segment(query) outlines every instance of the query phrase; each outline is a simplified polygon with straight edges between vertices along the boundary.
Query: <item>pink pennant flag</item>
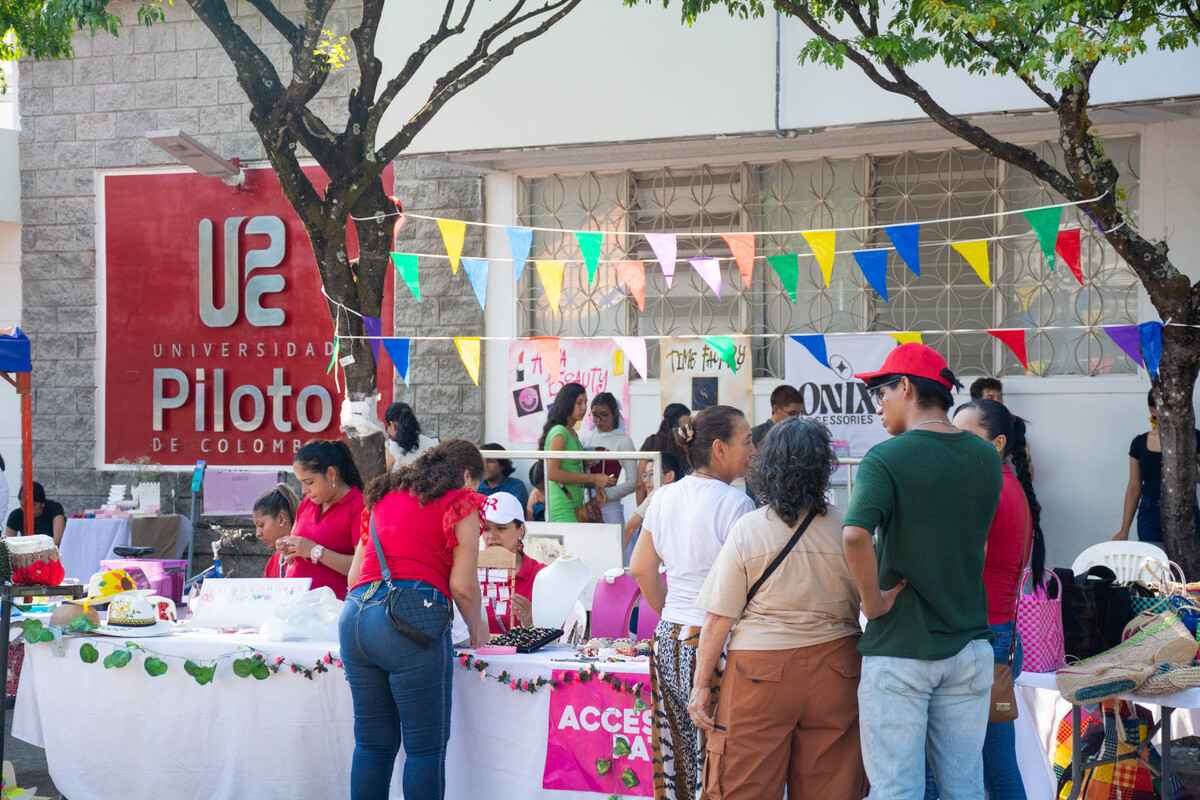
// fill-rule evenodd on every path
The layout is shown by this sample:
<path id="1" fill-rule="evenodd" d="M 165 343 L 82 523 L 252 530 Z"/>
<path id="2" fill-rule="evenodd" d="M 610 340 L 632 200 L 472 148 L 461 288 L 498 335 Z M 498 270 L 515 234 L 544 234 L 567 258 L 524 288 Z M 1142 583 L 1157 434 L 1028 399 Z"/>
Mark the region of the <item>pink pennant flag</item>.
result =
<path id="1" fill-rule="evenodd" d="M 666 283 L 669 289 L 672 285 L 677 259 L 677 238 L 675 233 L 651 233 L 644 235 L 661 266 Z"/>
<path id="2" fill-rule="evenodd" d="M 560 375 L 560 342 L 558 337 L 534 337 L 530 341 L 546 369 L 551 383 L 557 382 Z"/>
<path id="3" fill-rule="evenodd" d="M 719 298 L 721 294 L 721 280 L 720 263 L 716 258 L 710 257 L 698 257 L 689 259 L 689 262 L 692 267 L 702 278 Z"/>
<path id="4" fill-rule="evenodd" d="M 629 362 L 637 371 L 643 380 L 648 380 L 647 363 L 647 351 L 645 339 L 641 337 L 613 337 L 613 341 L 624 353 Z"/>
<path id="5" fill-rule="evenodd" d="M 617 262 L 616 269 L 618 279 L 626 288 L 634 298 L 640 311 L 645 312 L 645 269 L 644 262 L 639 260 Z"/>
<path id="6" fill-rule="evenodd" d="M 747 289 L 751 288 L 754 268 L 755 254 L 755 238 L 753 234 L 723 234 L 722 237 L 731 251 L 739 270 L 743 285 Z"/>
<path id="7" fill-rule="evenodd" d="M 1006 345 L 1013 353 L 1024 368 L 1029 371 L 1026 345 L 1025 330 L 1021 329 L 988 329 L 988 333 Z"/>

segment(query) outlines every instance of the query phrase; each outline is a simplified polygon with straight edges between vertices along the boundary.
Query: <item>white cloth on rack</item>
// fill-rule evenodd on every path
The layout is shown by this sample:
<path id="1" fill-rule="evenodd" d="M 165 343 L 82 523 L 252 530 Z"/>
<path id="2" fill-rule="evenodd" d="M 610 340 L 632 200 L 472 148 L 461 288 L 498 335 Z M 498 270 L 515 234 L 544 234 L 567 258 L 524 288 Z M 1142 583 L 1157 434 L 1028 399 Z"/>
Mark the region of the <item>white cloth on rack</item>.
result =
<path id="1" fill-rule="evenodd" d="M 102 560 L 115 558 L 114 547 L 131 546 L 131 524 L 129 518 L 79 519 L 73 518 L 67 520 L 59 550 L 61 562 L 67 578 L 76 578 L 85 584 L 92 575 L 98 571 Z"/>

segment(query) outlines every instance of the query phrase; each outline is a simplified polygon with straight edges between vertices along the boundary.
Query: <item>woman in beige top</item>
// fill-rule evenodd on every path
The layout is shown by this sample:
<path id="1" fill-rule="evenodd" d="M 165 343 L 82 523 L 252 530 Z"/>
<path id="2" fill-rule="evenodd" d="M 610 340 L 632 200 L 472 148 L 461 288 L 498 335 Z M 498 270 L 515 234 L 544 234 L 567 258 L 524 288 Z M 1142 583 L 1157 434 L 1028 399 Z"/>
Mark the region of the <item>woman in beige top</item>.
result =
<path id="1" fill-rule="evenodd" d="M 827 504 L 826 493 L 836 461 L 827 428 L 813 420 L 796 417 L 773 426 L 752 464 L 751 482 L 764 506 L 742 517 L 732 529 L 702 589 L 697 604 L 707 611 L 700 638 L 695 680 L 688 711 L 695 724 L 707 732 L 707 757 L 704 770 L 704 796 L 726 800 L 782 798 L 785 785 L 788 797 L 830 800 L 860 800 L 865 794 L 865 773 L 860 753 L 857 694 L 861 661 L 857 651 L 859 600 L 842 551 L 841 516 Z M 812 519 L 794 546 L 748 600 L 748 594 L 808 518 Z M 728 636 L 728 657 L 721 678 L 701 679 L 715 674 Z"/>

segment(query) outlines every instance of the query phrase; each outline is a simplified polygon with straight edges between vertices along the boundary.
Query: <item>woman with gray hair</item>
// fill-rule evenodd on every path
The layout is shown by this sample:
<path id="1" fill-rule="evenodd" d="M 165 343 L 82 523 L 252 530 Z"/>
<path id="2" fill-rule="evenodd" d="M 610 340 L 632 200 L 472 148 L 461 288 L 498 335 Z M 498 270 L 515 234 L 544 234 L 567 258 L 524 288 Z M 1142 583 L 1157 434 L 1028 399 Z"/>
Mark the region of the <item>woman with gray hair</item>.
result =
<path id="1" fill-rule="evenodd" d="M 836 460 L 827 428 L 812 419 L 794 418 L 775 424 L 751 465 L 752 484 L 763 507 L 742 517 L 731 530 L 697 600 L 706 613 L 697 654 L 696 678 L 688 709 L 693 722 L 707 733 L 704 795 L 732 800 L 782 796 L 785 785 L 788 797 L 821 797 L 825 800 L 860 800 L 865 794 L 865 774 L 860 751 L 857 693 L 861 660 L 857 651 L 859 599 L 842 551 L 842 523 L 839 513 L 827 504 L 826 493 Z M 727 660 L 719 678 L 714 677 L 728 636 Z"/>

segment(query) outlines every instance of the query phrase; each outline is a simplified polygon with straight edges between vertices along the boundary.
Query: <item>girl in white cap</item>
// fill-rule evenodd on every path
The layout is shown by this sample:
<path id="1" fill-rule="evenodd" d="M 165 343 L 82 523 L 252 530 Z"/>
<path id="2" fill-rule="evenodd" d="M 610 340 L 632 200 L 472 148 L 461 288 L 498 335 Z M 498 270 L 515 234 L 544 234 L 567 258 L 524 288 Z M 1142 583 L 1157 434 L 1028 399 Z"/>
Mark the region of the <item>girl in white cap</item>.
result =
<path id="1" fill-rule="evenodd" d="M 485 525 L 484 540 L 487 546 L 500 546 L 517 556 L 517 570 L 513 595 L 510 599 L 517 624 L 523 627 L 532 627 L 532 589 L 535 576 L 546 565 L 524 554 L 523 541 L 526 533 L 524 511 L 521 502 L 514 496 L 506 492 L 498 492 L 486 498 L 483 505 Z M 487 599 L 487 616 L 491 633 L 496 634 L 505 632 L 507 614 L 496 614 L 495 600 Z"/>

